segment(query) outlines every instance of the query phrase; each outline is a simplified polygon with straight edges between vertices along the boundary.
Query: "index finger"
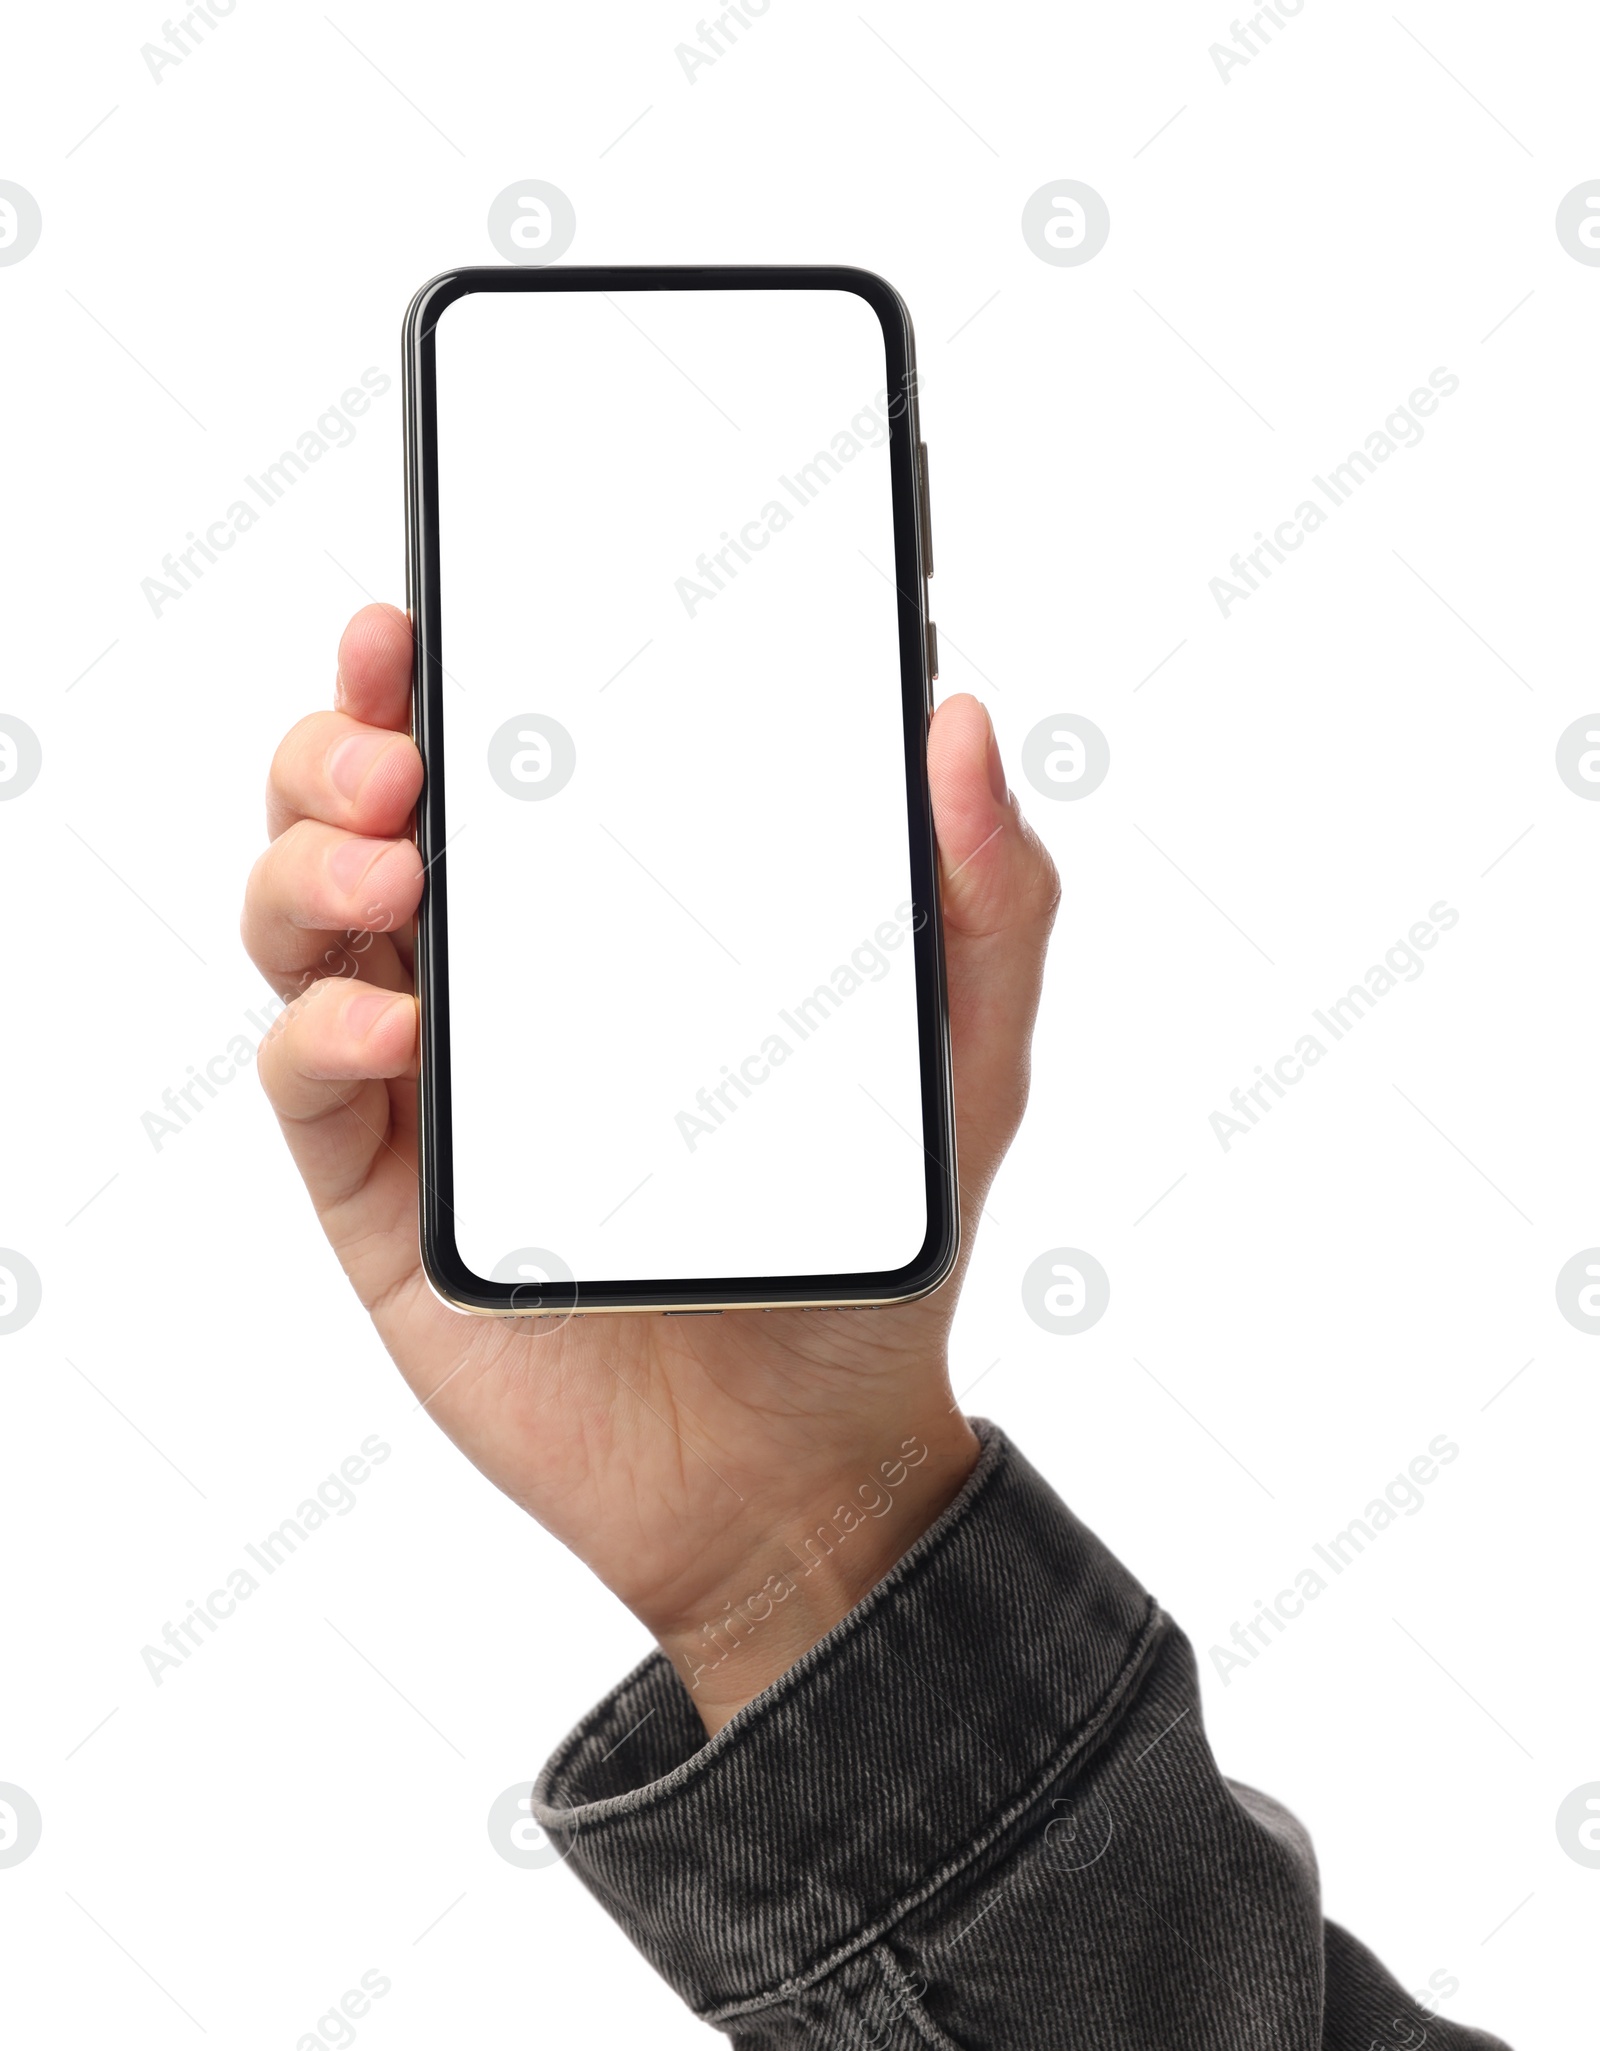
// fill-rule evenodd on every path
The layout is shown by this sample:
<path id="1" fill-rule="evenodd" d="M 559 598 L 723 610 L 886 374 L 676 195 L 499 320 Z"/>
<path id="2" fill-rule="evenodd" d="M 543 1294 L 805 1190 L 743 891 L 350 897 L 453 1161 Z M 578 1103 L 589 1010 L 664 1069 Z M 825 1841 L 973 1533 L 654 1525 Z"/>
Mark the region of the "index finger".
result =
<path id="1" fill-rule="evenodd" d="M 409 617 L 396 606 L 376 602 L 357 611 L 345 629 L 339 645 L 335 693 L 336 708 L 369 725 L 397 731 L 409 731 L 411 700 L 412 634 Z"/>

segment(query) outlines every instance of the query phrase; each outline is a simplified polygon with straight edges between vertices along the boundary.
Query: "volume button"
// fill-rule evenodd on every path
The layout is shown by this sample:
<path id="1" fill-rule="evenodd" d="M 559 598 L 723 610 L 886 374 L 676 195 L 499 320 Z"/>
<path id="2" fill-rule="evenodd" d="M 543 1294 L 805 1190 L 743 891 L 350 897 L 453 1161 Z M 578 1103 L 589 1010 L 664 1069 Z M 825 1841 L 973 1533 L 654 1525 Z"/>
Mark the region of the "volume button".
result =
<path id="1" fill-rule="evenodd" d="M 918 443 L 918 475 L 920 514 L 923 542 L 923 574 L 930 577 L 934 570 L 931 524 L 931 503 L 929 486 L 927 448 L 925 443 Z"/>

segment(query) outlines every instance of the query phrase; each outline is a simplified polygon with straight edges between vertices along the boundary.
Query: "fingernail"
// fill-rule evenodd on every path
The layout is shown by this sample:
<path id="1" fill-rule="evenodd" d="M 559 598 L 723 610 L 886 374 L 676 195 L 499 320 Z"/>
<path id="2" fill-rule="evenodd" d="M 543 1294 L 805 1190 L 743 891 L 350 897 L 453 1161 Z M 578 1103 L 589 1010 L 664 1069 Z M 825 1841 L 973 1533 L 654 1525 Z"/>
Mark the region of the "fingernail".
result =
<path id="1" fill-rule="evenodd" d="M 328 856 L 329 872 L 337 886 L 344 891 L 353 892 L 371 867 L 393 843 L 377 839 L 345 838 L 334 846 Z"/>
<path id="2" fill-rule="evenodd" d="M 370 989 L 358 989 L 346 1002 L 344 1021 L 347 1030 L 357 1038 L 365 1038 L 398 1001 L 403 1001 L 393 993 Z"/>
<path id="3" fill-rule="evenodd" d="M 377 734 L 361 734 L 344 739 L 330 754 L 327 765 L 329 778 L 335 789 L 348 800 L 355 800 L 372 768 L 392 744 L 392 736 Z"/>
<path id="4" fill-rule="evenodd" d="M 989 785 L 996 804 L 1005 805 L 1008 796 L 1007 783 L 997 738 L 991 716 L 985 707 L 987 738 L 986 763 Z"/>

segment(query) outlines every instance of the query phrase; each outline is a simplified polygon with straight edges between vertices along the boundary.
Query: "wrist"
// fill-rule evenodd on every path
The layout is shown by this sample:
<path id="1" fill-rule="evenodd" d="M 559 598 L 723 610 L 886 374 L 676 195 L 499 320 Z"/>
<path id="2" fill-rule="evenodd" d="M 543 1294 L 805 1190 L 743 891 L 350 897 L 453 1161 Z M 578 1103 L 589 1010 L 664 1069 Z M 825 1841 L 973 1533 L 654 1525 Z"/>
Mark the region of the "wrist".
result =
<path id="1" fill-rule="evenodd" d="M 979 1443 L 964 1419 L 952 1413 L 867 1451 L 741 1534 L 736 1555 L 714 1570 L 669 1614 L 643 1617 L 688 1690 L 710 1734 L 800 1659 L 859 1603 L 954 1499 L 979 1457 Z"/>

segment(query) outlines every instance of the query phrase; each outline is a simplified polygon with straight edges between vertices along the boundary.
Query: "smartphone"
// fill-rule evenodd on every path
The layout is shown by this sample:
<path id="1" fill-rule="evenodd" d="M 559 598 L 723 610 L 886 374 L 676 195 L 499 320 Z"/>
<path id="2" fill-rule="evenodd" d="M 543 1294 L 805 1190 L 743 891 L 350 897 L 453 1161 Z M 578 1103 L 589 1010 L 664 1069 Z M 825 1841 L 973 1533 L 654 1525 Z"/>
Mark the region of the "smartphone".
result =
<path id="1" fill-rule="evenodd" d="M 502 1317 L 888 1304 L 929 1292 L 950 1273 L 958 1248 L 957 1177 L 936 856 L 925 755 L 937 655 L 925 597 L 932 548 L 911 319 L 888 283 L 855 268 L 463 268 L 430 281 L 411 302 L 404 328 L 409 607 L 415 635 L 414 730 L 426 771 L 416 830 L 426 878 L 417 923 L 421 1256 L 434 1289 L 459 1310 Z"/>

